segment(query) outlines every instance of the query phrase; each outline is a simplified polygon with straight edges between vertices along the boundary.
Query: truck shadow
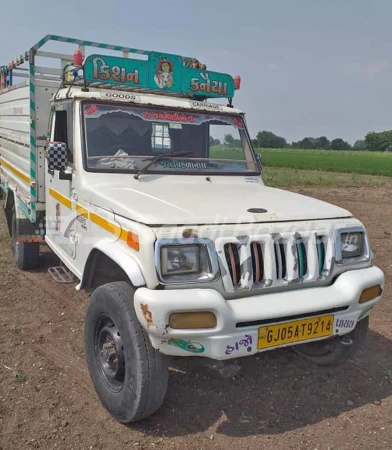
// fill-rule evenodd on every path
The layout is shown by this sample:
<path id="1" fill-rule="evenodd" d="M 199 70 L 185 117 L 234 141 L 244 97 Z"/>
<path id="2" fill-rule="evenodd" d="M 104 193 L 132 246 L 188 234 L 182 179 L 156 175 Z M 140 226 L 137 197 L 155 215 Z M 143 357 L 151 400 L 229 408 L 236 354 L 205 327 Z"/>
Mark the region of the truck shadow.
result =
<path id="1" fill-rule="evenodd" d="M 371 404 L 373 409 L 382 407 L 382 400 L 392 394 L 392 341 L 373 331 L 369 331 L 366 345 L 356 358 L 336 368 L 320 368 L 304 361 L 292 351 L 285 349 L 239 360 L 242 370 L 235 378 L 226 379 L 202 366 L 192 359 L 175 360 L 176 367 L 170 373 L 168 396 L 164 405 L 156 415 L 132 427 L 154 436 L 177 436 L 202 432 L 210 429 L 212 434 L 216 433 L 236 437 L 264 434 L 279 434 L 342 415 L 364 405 Z"/>

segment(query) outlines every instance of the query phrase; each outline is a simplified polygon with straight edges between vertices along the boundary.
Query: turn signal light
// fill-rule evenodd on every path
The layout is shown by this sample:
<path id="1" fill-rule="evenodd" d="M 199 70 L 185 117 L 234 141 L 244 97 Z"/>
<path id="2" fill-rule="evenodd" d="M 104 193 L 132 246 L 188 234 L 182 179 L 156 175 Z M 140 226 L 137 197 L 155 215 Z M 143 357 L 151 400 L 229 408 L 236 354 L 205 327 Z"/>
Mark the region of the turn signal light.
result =
<path id="1" fill-rule="evenodd" d="M 215 328 L 217 324 L 217 320 L 215 315 L 211 312 L 202 311 L 199 312 L 174 313 L 170 315 L 169 322 L 170 327 L 174 329 L 210 329 Z"/>
<path id="2" fill-rule="evenodd" d="M 235 91 L 236 90 L 240 90 L 241 84 L 241 77 L 238 75 L 234 76 Z"/>
<path id="3" fill-rule="evenodd" d="M 376 285 L 369 288 L 364 289 L 361 294 L 359 301 L 360 304 L 365 303 L 378 297 L 382 294 L 382 289 L 380 285 Z"/>
<path id="4" fill-rule="evenodd" d="M 134 249 L 134 250 L 139 251 L 140 248 L 139 243 L 139 238 L 137 234 L 130 232 L 128 232 L 127 237 L 127 245 Z"/>
<path id="5" fill-rule="evenodd" d="M 82 66 L 83 62 L 83 55 L 81 51 L 80 50 L 76 50 L 73 55 L 73 64 L 76 66 Z"/>

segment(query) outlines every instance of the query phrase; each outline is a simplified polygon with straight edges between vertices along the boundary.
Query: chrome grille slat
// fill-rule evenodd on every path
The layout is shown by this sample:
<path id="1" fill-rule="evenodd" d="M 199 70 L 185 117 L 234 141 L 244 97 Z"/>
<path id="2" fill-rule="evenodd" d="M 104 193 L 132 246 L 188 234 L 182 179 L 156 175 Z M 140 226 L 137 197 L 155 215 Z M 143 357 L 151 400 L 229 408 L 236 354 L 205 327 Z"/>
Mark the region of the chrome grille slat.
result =
<path id="1" fill-rule="evenodd" d="M 241 272 L 240 271 L 240 261 L 238 253 L 238 249 L 237 245 L 233 243 L 230 243 L 225 246 L 224 251 L 225 249 L 225 255 L 230 275 L 232 279 L 233 285 L 236 286 L 240 283 Z"/>
<path id="2" fill-rule="evenodd" d="M 239 249 L 240 263 L 241 276 L 240 280 L 240 284 L 241 288 L 245 288 L 246 289 L 249 285 L 249 289 L 253 283 L 253 271 L 251 262 L 250 257 L 250 253 L 247 245 L 241 245 Z"/>
<path id="3" fill-rule="evenodd" d="M 316 232 L 305 232 L 303 233 L 283 233 L 276 235 L 266 235 L 235 238 L 218 238 L 215 243 L 220 261 L 223 281 L 226 291 L 231 292 L 242 290 L 252 290 L 283 286 L 297 282 L 305 283 L 317 280 L 320 276 L 324 277 L 331 267 L 334 248 L 332 239 L 325 240 L 325 256 L 321 270 L 319 264 L 320 259 L 317 247 L 317 240 L 318 236 Z M 238 255 L 234 258 L 229 248 Z M 303 259 L 301 264 L 300 260 L 301 254 Z"/>
<path id="4" fill-rule="evenodd" d="M 264 254 L 264 264 L 265 280 L 267 285 L 273 283 L 277 278 L 275 259 L 274 250 L 274 242 L 272 237 L 268 237 L 264 244 L 265 251 Z"/>
<path id="5" fill-rule="evenodd" d="M 329 275 L 329 271 L 332 266 L 332 262 L 334 257 L 334 243 L 332 239 L 328 239 L 328 241 L 324 244 L 325 248 L 325 258 L 324 267 L 325 275 Z"/>
<path id="6" fill-rule="evenodd" d="M 297 240 L 295 234 L 289 236 L 287 246 L 287 255 L 286 259 L 287 263 L 287 278 L 288 282 L 299 279 L 299 273 L 298 258 L 296 242 Z"/>
<path id="7" fill-rule="evenodd" d="M 298 260 L 298 264 L 299 278 L 304 280 L 308 272 L 307 250 L 305 242 L 302 236 L 297 236 L 296 243 L 296 247 Z"/>
<path id="8" fill-rule="evenodd" d="M 316 241 L 316 234 L 312 234 L 308 237 L 306 246 L 307 250 L 308 270 L 307 279 L 314 280 L 319 276 L 319 270 L 318 257 Z"/>
<path id="9" fill-rule="evenodd" d="M 277 279 L 281 279 L 282 277 L 282 257 L 280 247 L 280 243 L 279 241 L 275 241 L 274 246 L 275 265 L 276 269 L 276 277 Z"/>
<path id="10" fill-rule="evenodd" d="M 263 249 L 261 244 L 255 241 L 251 243 L 251 256 L 252 260 L 253 280 L 254 283 L 259 283 L 263 281 L 264 277 L 264 268 Z"/>

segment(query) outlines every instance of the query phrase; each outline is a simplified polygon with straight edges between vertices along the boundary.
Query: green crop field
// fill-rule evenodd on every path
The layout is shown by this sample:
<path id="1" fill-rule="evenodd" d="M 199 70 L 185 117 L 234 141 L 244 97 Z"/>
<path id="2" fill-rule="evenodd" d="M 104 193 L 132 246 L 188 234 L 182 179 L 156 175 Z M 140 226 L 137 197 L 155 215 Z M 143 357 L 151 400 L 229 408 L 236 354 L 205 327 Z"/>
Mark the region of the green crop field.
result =
<path id="1" fill-rule="evenodd" d="M 341 172 L 388 176 L 392 177 L 392 153 L 353 151 L 308 150 L 296 149 L 255 149 L 263 156 L 263 164 L 267 167 L 285 167 L 290 168 L 334 172 Z M 213 147 L 211 150 L 211 156 L 215 158 L 241 159 L 242 150 L 233 148 Z"/>
<path id="2" fill-rule="evenodd" d="M 348 151 L 308 150 L 303 150 L 297 149 L 293 150 L 279 149 L 257 150 L 262 154 L 264 163 L 268 167 L 287 167 L 299 169 L 306 169 L 324 171 L 353 173 L 392 176 L 392 153 Z"/>

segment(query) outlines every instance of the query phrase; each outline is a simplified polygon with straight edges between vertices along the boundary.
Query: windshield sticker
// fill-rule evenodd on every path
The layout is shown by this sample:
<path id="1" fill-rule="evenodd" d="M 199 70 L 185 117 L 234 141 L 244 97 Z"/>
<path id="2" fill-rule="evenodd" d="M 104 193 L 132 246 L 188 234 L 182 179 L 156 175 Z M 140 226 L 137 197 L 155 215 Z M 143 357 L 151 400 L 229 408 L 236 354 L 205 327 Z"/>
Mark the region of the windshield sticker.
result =
<path id="1" fill-rule="evenodd" d="M 180 123 L 170 123 L 169 125 L 170 129 L 182 129 L 182 124 Z"/>
<path id="2" fill-rule="evenodd" d="M 163 168 L 168 169 L 207 169 L 209 165 L 205 162 L 187 161 L 171 160 L 169 161 L 161 161 L 160 164 Z"/>
<path id="3" fill-rule="evenodd" d="M 244 128 L 244 124 L 242 119 L 241 119 L 234 117 L 233 120 L 233 124 L 237 126 L 239 128 Z"/>
<path id="4" fill-rule="evenodd" d="M 243 129 L 245 127 L 243 120 L 239 117 L 224 115 L 209 114 L 200 112 L 200 114 L 195 113 L 172 111 L 164 111 L 151 109 L 147 110 L 120 105 L 116 106 L 105 104 L 85 104 L 84 111 L 90 118 L 98 118 L 105 114 L 116 113 L 122 113 L 138 117 L 147 121 L 185 124 L 194 125 L 200 125 L 206 122 L 221 122 L 233 126 L 238 129 Z"/>
<path id="5" fill-rule="evenodd" d="M 190 115 L 181 114 L 175 113 L 171 114 L 167 112 L 162 113 L 158 112 L 153 112 L 148 111 L 144 112 L 143 118 L 147 119 L 151 119 L 165 121 L 182 122 L 193 123 L 196 121 L 194 116 Z"/>
<path id="6" fill-rule="evenodd" d="M 90 116 L 91 115 L 98 110 L 98 109 L 97 105 L 92 105 L 88 107 L 85 110 L 86 114 Z"/>

